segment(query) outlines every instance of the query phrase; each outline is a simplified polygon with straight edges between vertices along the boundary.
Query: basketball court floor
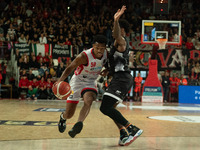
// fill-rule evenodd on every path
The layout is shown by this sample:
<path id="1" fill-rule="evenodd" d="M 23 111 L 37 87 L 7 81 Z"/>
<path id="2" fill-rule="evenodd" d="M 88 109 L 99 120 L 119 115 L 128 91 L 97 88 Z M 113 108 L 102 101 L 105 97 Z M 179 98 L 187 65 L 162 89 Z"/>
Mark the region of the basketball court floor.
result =
<path id="1" fill-rule="evenodd" d="M 43 101 L 39 100 L 35 101 L 19 100 L 0 100 L 0 150 L 200 150 L 200 105 L 185 105 L 169 103 L 162 104 L 154 103 L 125 102 L 119 105 L 118 108 L 130 122 L 144 130 L 143 134 L 135 141 L 130 145 L 126 147 L 122 147 L 118 146 L 119 132 L 112 120 L 102 114 L 99 110 L 100 102 L 94 102 L 92 108 L 88 117 L 85 119 L 83 131 L 73 139 L 69 137 L 68 132 L 76 121 L 78 117 L 78 114 L 83 103 L 79 102 L 75 116 L 71 119 L 67 121 L 67 130 L 63 133 L 59 133 L 57 125 L 61 111 L 65 110 L 65 101 L 57 100 L 49 100 Z"/>

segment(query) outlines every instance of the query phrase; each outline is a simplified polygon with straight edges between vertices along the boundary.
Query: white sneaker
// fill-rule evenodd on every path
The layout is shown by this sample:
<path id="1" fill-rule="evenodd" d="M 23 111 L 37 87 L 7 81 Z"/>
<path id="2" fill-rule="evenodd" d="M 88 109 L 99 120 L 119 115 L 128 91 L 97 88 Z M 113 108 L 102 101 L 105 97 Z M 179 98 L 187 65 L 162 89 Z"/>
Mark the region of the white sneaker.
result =
<path id="1" fill-rule="evenodd" d="M 124 146 L 128 146 L 129 145 L 139 137 L 143 132 L 144 131 L 140 129 L 140 130 L 137 131 L 134 135 L 130 134 L 128 138 L 124 144 Z"/>
<path id="2" fill-rule="evenodd" d="M 129 136 L 127 136 L 121 139 L 120 137 L 119 142 L 119 144 L 118 142 L 119 146 L 124 146 L 127 142 L 127 141 L 129 138 Z"/>

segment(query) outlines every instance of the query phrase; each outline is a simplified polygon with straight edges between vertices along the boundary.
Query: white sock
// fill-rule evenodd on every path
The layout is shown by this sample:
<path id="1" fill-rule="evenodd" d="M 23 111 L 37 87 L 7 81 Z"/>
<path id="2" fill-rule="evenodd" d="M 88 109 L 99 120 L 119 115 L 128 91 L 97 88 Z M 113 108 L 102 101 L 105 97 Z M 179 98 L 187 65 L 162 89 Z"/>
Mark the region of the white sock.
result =
<path id="1" fill-rule="evenodd" d="M 67 120 L 63 117 L 63 113 L 62 112 L 61 117 L 63 120 Z"/>

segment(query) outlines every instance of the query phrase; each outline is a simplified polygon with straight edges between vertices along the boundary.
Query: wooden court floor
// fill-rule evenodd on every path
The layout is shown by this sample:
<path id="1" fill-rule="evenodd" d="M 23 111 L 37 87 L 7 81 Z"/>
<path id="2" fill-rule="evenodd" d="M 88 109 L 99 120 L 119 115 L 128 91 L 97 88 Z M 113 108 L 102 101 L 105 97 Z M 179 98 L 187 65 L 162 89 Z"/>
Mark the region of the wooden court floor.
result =
<path id="1" fill-rule="evenodd" d="M 200 105 L 182 105 L 170 103 L 164 104 L 149 103 L 127 102 L 120 104 L 118 108 L 127 119 L 132 123 L 144 130 L 144 133 L 135 141 L 130 145 L 126 147 L 122 147 L 118 146 L 119 132 L 111 119 L 103 115 L 99 110 L 100 102 L 94 102 L 91 109 L 89 116 L 85 119 L 83 131 L 73 139 L 69 137 L 68 132 L 76 121 L 78 117 L 78 114 L 83 103 L 81 101 L 78 105 L 76 113 L 73 118 L 67 121 L 67 130 L 63 133 L 59 133 L 57 125 L 61 111 L 65 108 L 65 101 L 56 100 L 54 101 L 49 100 L 43 101 L 39 100 L 35 101 L 19 100 L 0 100 L 0 150 L 83 150 L 136 150 L 200 150 Z"/>

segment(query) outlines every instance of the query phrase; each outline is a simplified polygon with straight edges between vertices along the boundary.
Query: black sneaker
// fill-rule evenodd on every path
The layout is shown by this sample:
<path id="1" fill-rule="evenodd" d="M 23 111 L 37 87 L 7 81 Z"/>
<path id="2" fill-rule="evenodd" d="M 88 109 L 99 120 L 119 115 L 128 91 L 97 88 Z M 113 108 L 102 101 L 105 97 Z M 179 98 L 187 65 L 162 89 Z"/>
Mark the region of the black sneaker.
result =
<path id="1" fill-rule="evenodd" d="M 59 132 L 62 133 L 65 131 L 66 127 L 66 120 L 61 117 L 61 116 L 63 113 L 60 115 L 60 119 L 58 125 Z"/>
<path id="2" fill-rule="evenodd" d="M 120 136 L 119 143 L 117 143 L 121 146 L 124 146 L 126 143 L 129 137 L 125 129 L 121 129 L 123 130 L 120 130 Z"/>
<path id="3" fill-rule="evenodd" d="M 70 137 L 74 138 L 76 135 L 76 134 L 80 133 L 83 127 L 83 123 L 81 122 L 77 122 L 74 126 L 68 133 L 70 136 Z"/>
<path id="4" fill-rule="evenodd" d="M 127 128 L 127 129 L 129 133 L 129 138 L 127 139 L 125 144 L 123 145 L 127 146 L 137 139 L 143 132 L 144 131 L 135 126 L 131 125 Z"/>

